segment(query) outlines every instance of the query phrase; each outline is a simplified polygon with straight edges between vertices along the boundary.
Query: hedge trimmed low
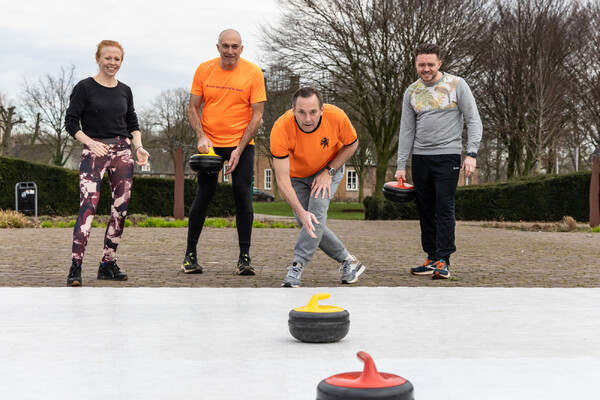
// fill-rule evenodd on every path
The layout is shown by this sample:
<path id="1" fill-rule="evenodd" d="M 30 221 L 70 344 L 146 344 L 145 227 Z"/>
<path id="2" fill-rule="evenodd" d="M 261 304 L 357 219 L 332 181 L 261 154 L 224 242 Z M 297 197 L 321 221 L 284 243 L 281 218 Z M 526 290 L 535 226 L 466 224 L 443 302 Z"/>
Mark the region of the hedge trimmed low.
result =
<path id="1" fill-rule="evenodd" d="M 35 182 L 37 187 L 38 205 L 38 215 L 70 215 L 77 214 L 79 209 L 79 183 L 78 172 L 60 167 L 46 165 L 0 156 L 0 208 L 13 210 L 15 206 L 15 185 L 19 182 Z M 131 198 L 128 209 L 129 214 L 143 214 L 151 216 L 173 216 L 174 186 L 173 179 L 134 176 Z M 208 217 L 226 217 L 235 215 L 235 205 L 230 184 L 219 183 L 214 197 L 208 210 Z M 100 199 L 97 214 L 110 214 L 110 187 L 106 175 L 102 183 Z M 188 213 L 194 199 L 197 185 L 195 180 L 185 179 L 184 192 L 185 212 Z"/>
<path id="2" fill-rule="evenodd" d="M 463 220 L 536 221 L 559 221 L 565 216 L 570 216 L 581 223 L 589 220 L 589 194 L 591 171 L 559 175 L 543 175 L 515 181 L 459 187 L 456 196 L 456 220 Z M 380 219 L 386 220 L 401 219 L 418 219 L 418 214 L 415 203 L 392 203 L 382 197 L 375 197 L 369 196 L 364 199 L 365 213 L 365 219 L 375 220 Z"/>

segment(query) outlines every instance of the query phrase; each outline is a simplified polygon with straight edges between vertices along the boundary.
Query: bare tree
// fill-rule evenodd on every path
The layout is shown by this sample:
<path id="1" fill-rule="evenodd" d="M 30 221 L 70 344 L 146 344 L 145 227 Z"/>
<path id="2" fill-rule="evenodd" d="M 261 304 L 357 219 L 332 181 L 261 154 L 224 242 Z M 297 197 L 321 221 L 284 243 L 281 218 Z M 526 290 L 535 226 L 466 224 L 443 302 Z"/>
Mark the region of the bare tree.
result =
<path id="1" fill-rule="evenodd" d="M 476 57 L 481 73 L 473 75 L 476 96 L 486 130 L 493 132 L 492 136 L 497 136 L 504 148 L 496 150 L 496 157 L 506 153 L 507 158 L 506 173 L 509 179 L 518 176 L 526 176 L 534 172 L 540 173 L 543 166 L 553 159 L 561 136 L 565 135 L 573 115 L 568 109 L 573 83 L 568 65 L 570 61 L 581 49 L 585 24 L 579 2 L 566 0 L 497 0 L 494 6 L 493 19 L 477 41 L 480 52 Z M 499 166 L 499 160 L 487 160 Z"/>
<path id="2" fill-rule="evenodd" d="M 268 160 L 271 170 L 274 171 L 270 149 L 270 133 L 274 124 L 278 118 L 291 108 L 291 98 L 293 94 L 299 87 L 299 76 L 296 75 L 285 66 L 281 65 L 272 65 L 265 73 L 265 80 L 267 95 L 267 101 L 265 104 L 263 115 L 263 122 L 255 138 L 255 143 L 257 152 Z M 277 195 L 277 179 L 272 179 L 273 186 L 275 195 Z"/>
<path id="3" fill-rule="evenodd" d="M 359 196 L 358 201 L 362 203 L 364 196 L 364 184 L 366 176 L 370 169 L 375 163 L 372 141 L 370 136 L 362 124 L 356 127 L 359 144 L 357 149 L 350 159 L 351 162 L 357 175 Z"/>
<path id="4" fill-rule="evenodd" d="M 30 131 L 39 134 L 38 138 L 52 154 L 54 165 L 63 166 L 70 156 L 73 150 L 73 140 L 64 127 L 64 121 L 69 103 L 70 95 L 75 83 L 75 68 L 72 64 L 70 67 L 62 67 L 59 75 L 55 76 L 48 74 L 43 77 L 35 84 L 31 84 L 25 80 L 23 87 L 23 102 L 28 119 L 27 127 Z"/>
<path id="5" fill-rule="evenodd" d="M 26 122 L 16 113 L 16 106 L 8 104 L 8 101 L 4 100 L 4 96 L 0 94 L 0 155 L 3 155 L 7 148 L 9 144 L 10 139 L 12 135 L 13 128 L 17 125 Z"/>
<path id="6" fill-rule="evenodd" d="M 446 67 L 460 71 L 469 69 L 473 58 L 467 56 L 468 43 L 478 32 L 485 19 L 482 10 L 486 0 L 280 0 L 281 19 L 263 29 L 263 49 L 276 64 L 284 65 L 302 77 L 303 82 L 319 87 L 328 98 L 341 105 L 354 123 L 362 126 L 371 138 L 376 164 L 376 179 L 375 194 L 379 195 L 384 184 L 389 162 L 397 154 L 397 137 L 400 123 L 403 91 L 417 78 L 411 53 L 413 48 L 421 42 L 435 41 L 447 51 L 444 57 Z"/>
<path id="7" fill-rule="evenodd" d="M 581 157 L 584 152 L 588 154 L 600 146 L 600 57 L 600 32 L 597 27 L 600 23 L 600 4 L 596 1 L 590 1 L 585 6 L 585 13 L 589 18 L 589 23 L 582 23 L 579 27 L 587 37 L 584 46 L 569 65 L 576 84 L 572 93 L 573 113 L 577 118 L 573 128 L 573 133 L 570 142 L 576 151 L 572 152 L 573 161 L 577 166 L 580 160 L 588 164 L 587 157 Z"/>
<path id="8" fill-rule="evenodd" d="M 178 88 L 161 92 L 152 103 L 151 109 L 143 113 L 141 118 L 142 124 L 151 126 L 151 130 L 155 133 L 155 141 L 163 148 L 168 150 L 175 169 L 175 153 L 180 144 L 183 148 L 184 154 L 184 160 L 187 160 L 190 156 L 196 152 L 196 137 L 188 122 L 187 114 L 187 110 L 190 98 L 190 94 L 189 90 L 182 88 Z"/>
<path id="9" fill-rule="evenodd" d="M 546 158 L 546 171 L 551 171 L 556 154 L 556 147 L 560 138 L 566 134 L 566 129 L 572 117 L 568 107 L 571 92 L 574 86 L 567 63 L 583 46 L 581 32 L 580 8 L 578 3 L 567 0 L 546 0 L 536 2 L 537 13 L 535 15 L 529 63 L 532 75 L 528 101 L 526 105 L 528 109 L 526 121 L 527 145 L 536 158 L 536 172 L 540 174 L 544 158 Z"/>

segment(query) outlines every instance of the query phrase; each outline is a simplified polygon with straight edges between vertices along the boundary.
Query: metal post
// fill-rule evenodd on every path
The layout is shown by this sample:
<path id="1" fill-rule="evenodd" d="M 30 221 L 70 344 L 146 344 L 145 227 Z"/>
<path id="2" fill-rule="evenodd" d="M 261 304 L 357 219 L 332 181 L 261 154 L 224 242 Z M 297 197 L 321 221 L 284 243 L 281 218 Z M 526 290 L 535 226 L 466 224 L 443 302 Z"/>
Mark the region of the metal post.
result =
<path id="1" fill-rule="evenodd" d="M 592 170 L 590 188 L 589 200 L 590 208 L 590 212 L 589 223 L 592 228 L 596 227 L 600 225 L 600 201 L 599 197 L 600 193 L 600 176 L 599 178 L 600 170 L 600 149 L 596 149 L 591 157 L 593 165 Z"/>
<path id="2" fill-rule="evenodd" d="M 175 155 L 175 171 L 174 194 L 174 206 L 173 215 L 175 219 L 183 220 L 185 216 L 184 209 L 184 179 L 185 181 L 184 172 L 184 164 L 183 149 L 181 145 L 179 145 L 176 150 Z"/>

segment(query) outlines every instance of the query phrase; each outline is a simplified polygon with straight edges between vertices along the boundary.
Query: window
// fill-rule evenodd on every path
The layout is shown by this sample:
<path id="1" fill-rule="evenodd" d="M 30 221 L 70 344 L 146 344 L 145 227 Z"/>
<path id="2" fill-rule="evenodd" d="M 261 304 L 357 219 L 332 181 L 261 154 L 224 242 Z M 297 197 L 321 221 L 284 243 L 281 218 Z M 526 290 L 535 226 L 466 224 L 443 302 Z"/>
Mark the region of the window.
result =
<path id="1" fill-rule="evenodd" d="M 265 169 L 264 172 L 264 189 L 269 190 L 273 189 L 272 188 L 272 170 L 270 169 Z"/>
<path id="2" fill-rule="evenodd" d="M 149 162 L 148 161 L 145 165 L 141 166 L 141 171 L 144 172 L 150 172 L 151 170 L 151 166 Z"/>
<path id="3" fill-rule="evenodd" d="M 222 181 L 225 182 L 229 182 L 229 179 L 230 175 L 226 173 L 228 165 L 227 163 L 224 163 L 222 171 Z"/>
<path id="4" fill-rule="evenodd" d="M 346 173 L 346 190 L 349 191 L 356 191 L 358 187 L 357 176 L 357 174 L 355 170 L 347 170 Z"/>

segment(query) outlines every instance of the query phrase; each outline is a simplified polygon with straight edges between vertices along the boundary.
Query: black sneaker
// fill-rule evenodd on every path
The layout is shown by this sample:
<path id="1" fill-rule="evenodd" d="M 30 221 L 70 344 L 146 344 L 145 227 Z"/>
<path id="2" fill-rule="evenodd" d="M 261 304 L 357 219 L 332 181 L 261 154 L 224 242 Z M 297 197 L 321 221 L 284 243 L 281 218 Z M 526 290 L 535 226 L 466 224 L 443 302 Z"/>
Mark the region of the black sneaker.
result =
<path id="1" fill-rule="evenodd" d="M 254 269 L 251 265 L 250 260 L 250 258 L 248 254 L 244 254 L 239 257 L 237 265 L 236 270 L 235 272 L 239 275 L 255 275 L 255 273 Z"/>
<path id="2" fill-rule="evenodd" d="M 116 259 L 105 263 L 100 263 L 98 272 L 97 279 L 111 280 L 120 281 L 124 281 L 128 279 L 128 276 L 120 271 L 120 270 L 116 263 Z"/>
<path id="3" fill-rule="evenodd" d="M 425 260 L 425 261 L 421 266 L 415 267 L 410 269 L 411 274 L 416 275 L 432 275 L 435 269 L 436 269 L 435 262 L 429 258 Z"/>
<path id="4" fill-rule="evenodd" d="M 190 253 L 185 256 L 183 264 L 181 268 L 183 272 L 188 274 L 193 273 L 202 273 L 202 267 L 199 265 L 197 261 L 197 257 L 195 253 Z"/>
<path id="5" fill-rule="evenodd" d="M 81 274 L 82 264 L 77 262 L 73 260 L 70 268 L 69 273 L 67 280 L 67 285 L 70 286 L 81 286 L 82 284 Z"/>

